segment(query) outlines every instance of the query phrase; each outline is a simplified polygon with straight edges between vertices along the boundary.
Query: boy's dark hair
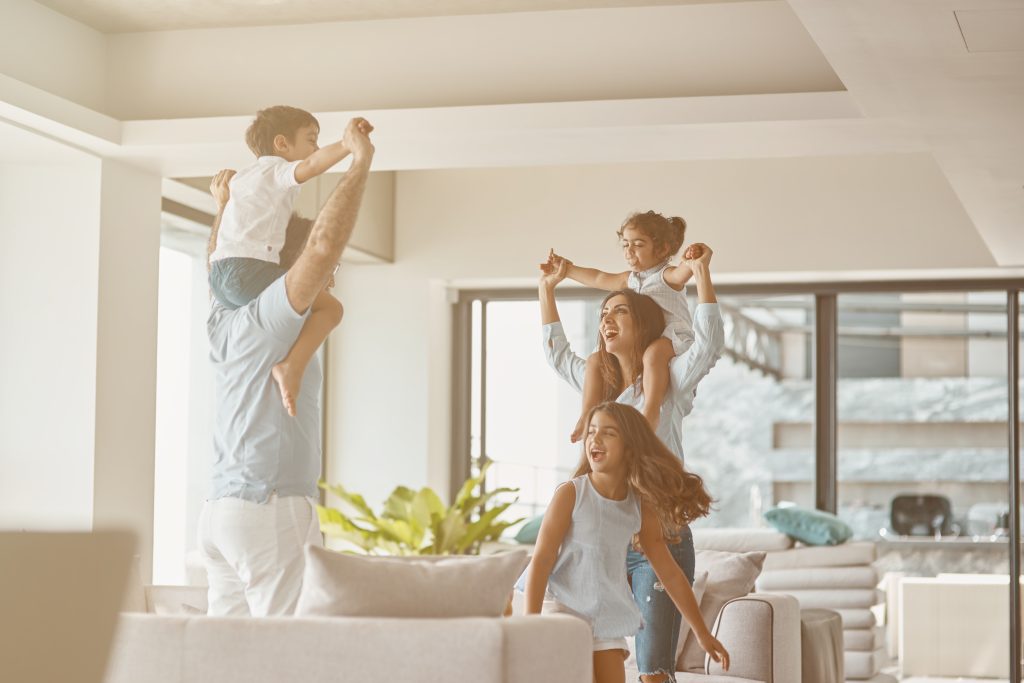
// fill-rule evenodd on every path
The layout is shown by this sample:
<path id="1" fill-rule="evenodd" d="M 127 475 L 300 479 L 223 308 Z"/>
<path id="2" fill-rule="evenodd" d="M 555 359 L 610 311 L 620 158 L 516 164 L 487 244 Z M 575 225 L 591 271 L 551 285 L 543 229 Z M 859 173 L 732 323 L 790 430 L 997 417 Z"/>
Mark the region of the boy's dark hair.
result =
<path id="1" fill-rule="evenodd" d="M 273 140 L 278 135 L 285 135 L 289 141 L 293 140 L 296 133 L 300 128 L 312 125 L 319 131 L 319 123 L 315 117 L 308 112 L 294 107 L 279 105 L 270 107 L 260 110 L 246 132 L 245 137 L 247 145 L 256 156 L 269 156 L 275 154 Z"/>
<path id="2" fill-rule="evenodd" d="M 623 231 L 628 227 L 632 227 L 644 234 L 653 241 L 657 253 L 661 253 L 668 257 L 674 256 L 683 245 L 687 225 L 685 219 L 678 217 L 667 217 L 652 210 L 645 212 L 639 212 L 629 215 L 616 234 L 622 240 Z"/>

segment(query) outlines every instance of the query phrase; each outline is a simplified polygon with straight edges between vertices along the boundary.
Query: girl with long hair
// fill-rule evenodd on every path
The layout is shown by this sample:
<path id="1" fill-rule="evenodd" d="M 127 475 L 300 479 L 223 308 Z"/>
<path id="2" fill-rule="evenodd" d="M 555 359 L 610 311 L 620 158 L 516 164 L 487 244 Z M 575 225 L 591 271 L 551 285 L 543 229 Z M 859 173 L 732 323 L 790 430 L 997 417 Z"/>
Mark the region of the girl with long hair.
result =
<path id="1" fill-rule="evenodd" d="M 672 358 L 669 365 L 669 388 L 662 402 L 656 435 L 679 462 L 683 463 L 682 420 L 691 412 L 697 385 L 721 356 L 724 346 L 724 328 L 710 275 L 711 248 L 704 244 L 693 244 L 686 251 L 686 266 L 692 271 L 699 302 L 692 312 L 694 342 L 683 353 Z M 665 324 L 660 306 L 648 297 L 627 289 L 610 293 L 602 303 L 597 354 L 605 384 L 604 400 L 633 406 L 642 412 L 645 404 L 643 354 L 649 344 L 662 334 Z M 679 609 L 661 587 L 657 574 L 645 554 L 630 547 L 626 553 L 626 572 L 632 587 L 634 600 L 646 626 L 636 635 L 637 664 L 643 683 L 660 683 L 673 677 L 681 621 Z M 572 351 L 560 322 L 555 295 L 556 286 L 567 277 L 568 262 L 550 253 L 548 261 L 540 266 L 542 273 L 539 284 L 544 350 L 549 365 L 577 391 L 582 391 L 587 371 L 587 362 Z M 669 553 L 692 585 L 695 560 L 692 535 L 688 526 L 681 526 L 674 535 L 679 539 L 668 544 Z"/>
<path id="2" fill-rule="evenodd" d="M 583 454 L 573 479 L 557 488 L 543 520 L 531 562 L 526 575 L 526 614 L 540 614 L 545 597 L 555 602 L 555 610 L 577 615 L 591 623 L 594 639 L 594 674 L 596 683 L 624 683 L 624 660 L 628 655 L 625 638 L 645 628 L 642 615 L 632 596 L 626 572 L 626 551 L 632 542 L 643 553 L 674 606 L 691 627 L 700 646 L 727 670 L 730 655 L 706 626 L 690 584 L 670 553 L 665 539 L 677 540 L 681 529 L 709 512 L 711 500 L 700 477 L 685 470 L 677 457 L 659 440 L 642 414 L 630 406 L 608 401 L 593 408 L 587 415 Z"/>

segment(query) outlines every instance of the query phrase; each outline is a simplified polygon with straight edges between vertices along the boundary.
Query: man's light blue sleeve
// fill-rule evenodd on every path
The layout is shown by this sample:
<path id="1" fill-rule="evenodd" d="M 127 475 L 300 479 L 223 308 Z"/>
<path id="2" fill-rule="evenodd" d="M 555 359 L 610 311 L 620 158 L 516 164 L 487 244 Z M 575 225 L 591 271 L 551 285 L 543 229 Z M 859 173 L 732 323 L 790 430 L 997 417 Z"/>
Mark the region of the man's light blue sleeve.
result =
<path id="1" fill-rule="evenodd" d="M 285 276 L 282 276 L 272 283 L 252 302 L 247 306 L 250 310 L 250 314 L 257 327 L 267 332 L 267 334 L 290 347 L 296 339 L 309 314 L 309 309 L 303 314 L 297 313 L 289 302 L 286 289 Z"/>

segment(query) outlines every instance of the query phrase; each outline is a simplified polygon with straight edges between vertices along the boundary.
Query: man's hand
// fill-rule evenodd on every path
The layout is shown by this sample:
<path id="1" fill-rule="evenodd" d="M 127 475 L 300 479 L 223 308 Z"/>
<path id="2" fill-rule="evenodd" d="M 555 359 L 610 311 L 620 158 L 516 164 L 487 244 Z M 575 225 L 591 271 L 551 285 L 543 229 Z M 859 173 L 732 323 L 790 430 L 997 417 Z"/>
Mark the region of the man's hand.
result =
<path id="1" fill-rule="evenodd" d="M 375 129 L 365 118 L 357 117 L 350 120 L 344 132 L 342 140 L 347 149 L 351 151 L 354 157 L 358 159 L 372 157 L 374 151 L 374 147 L 370 141 L 369 134 Z"/>
<path id="2" fill-rule="evenodd" d="M 229 183 L 231 179 L 237 172 L 230 169 L 222 169 L 212 179 L 210 185 L 210 192 L 218 206 L 218 212 L 223 211 L 229 199 L 230 194 Z"/>

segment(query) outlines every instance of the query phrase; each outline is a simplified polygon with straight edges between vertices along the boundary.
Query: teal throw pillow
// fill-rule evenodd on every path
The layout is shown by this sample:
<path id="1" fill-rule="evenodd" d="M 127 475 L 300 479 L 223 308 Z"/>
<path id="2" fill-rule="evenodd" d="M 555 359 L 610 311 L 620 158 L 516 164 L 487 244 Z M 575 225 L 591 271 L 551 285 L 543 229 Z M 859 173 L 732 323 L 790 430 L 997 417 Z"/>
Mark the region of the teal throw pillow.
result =
<path id="1" fill-rule="evenodd" d="M 530 519 L 519 530 L 514 537 L 516 541 L 521 544 L 535 544 L 543 518 L 541 515 Z"/>
<path id="2" fill-rule="evenodd" d="M 853 536 L 853 531 L 849 525 L 831 513 L 793 506 L 774 508 L 764 513 L 765 520 L 775 528 L 795 539 L 809 545 L 837 545 L 845 542 Z"/>

